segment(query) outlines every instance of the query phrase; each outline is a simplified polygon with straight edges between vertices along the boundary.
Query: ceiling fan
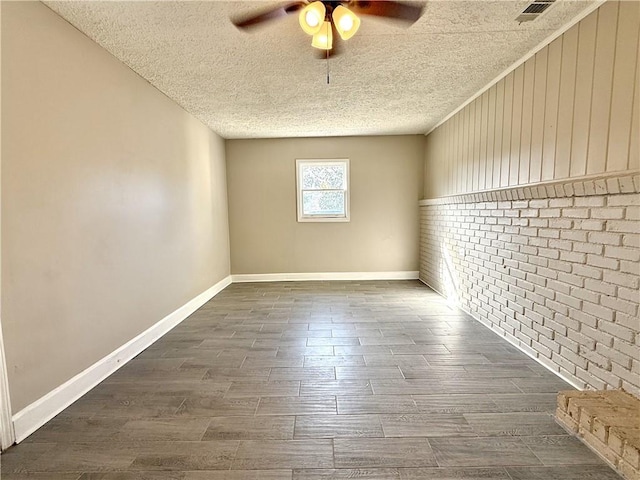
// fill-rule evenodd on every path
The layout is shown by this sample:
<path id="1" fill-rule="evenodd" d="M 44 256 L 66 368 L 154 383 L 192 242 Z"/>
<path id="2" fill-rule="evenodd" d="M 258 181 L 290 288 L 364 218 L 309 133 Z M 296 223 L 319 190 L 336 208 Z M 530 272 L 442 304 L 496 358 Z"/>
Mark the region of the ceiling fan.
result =
<path id="1" fill-rule="evenodd" d="M 361 21 L 358 15 L 368 15 L 396 19 L 412 24 L 419 19 L 422 13 L 423 7 L 414 4 L 396 1 L 360 1 L 356 0 L 338 1 L 310 1 L 298 1 L 245 17 L 232 19 L 233 24 L 240 29 L 247 30 L 269 21 L 290 15 L 298 12 L 299 22 L 303 31 L 312 36 L 312 46 L 334 56 L 337 52 L 336 41 L 338 37 L 343 40 L 347 40 L 354 36 L 360 25 Z"/>

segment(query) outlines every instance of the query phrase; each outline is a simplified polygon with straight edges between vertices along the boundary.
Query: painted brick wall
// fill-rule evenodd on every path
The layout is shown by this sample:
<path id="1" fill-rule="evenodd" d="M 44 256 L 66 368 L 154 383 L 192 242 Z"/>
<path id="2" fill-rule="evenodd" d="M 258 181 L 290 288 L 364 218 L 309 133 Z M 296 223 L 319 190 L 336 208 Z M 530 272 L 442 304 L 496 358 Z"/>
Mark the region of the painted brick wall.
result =
<path id="1" fill-rule="evenodd" d="M 621 388 L 640 396 L 640 322 L 639 318 L 640 246 L 640 175 L 595 179 L 439 198 L 420 202 L 421 244 L 420 278 L 483 323 L 579 387 L 598 389 Z"/>

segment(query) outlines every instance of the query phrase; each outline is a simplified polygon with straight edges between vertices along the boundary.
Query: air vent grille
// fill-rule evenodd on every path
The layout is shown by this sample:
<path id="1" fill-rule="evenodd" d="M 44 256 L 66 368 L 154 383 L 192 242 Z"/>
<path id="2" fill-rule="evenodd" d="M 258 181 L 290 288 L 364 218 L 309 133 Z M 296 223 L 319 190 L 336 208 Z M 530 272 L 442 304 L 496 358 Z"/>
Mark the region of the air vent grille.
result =
<path id="1" fill-rule="evenodd" d="M 531 21 L 535 20 L 535 19 L 549 8 L 556 0 L 535 0 L 526 7 L 523 11 L 515 20 L 521 23 Z"/>

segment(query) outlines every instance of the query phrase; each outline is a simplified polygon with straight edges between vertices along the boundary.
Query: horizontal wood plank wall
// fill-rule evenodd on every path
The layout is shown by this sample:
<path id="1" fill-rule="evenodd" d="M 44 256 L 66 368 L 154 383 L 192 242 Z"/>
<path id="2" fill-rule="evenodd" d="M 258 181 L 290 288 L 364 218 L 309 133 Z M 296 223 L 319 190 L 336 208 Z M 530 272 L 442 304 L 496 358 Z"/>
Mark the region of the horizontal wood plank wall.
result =
<path id="1" fill-rule="evenodd" d="M 541 50 L 428 135 L 426 143 L 425 199 L 592 175 L 626 171 L 640 168 L 639 153 L 639 60 L 640 1 L 609 1 Z"/>

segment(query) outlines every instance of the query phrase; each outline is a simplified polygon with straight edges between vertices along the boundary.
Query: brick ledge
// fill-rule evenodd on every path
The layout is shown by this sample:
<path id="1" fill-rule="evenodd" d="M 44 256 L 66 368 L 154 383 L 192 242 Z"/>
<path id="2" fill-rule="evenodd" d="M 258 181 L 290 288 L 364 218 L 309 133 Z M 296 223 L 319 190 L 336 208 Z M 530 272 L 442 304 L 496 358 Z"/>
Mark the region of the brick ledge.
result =
<path id="1" fill-rule="evenodd" d="M 640 193 L 640 170 L 631 170 L 607 175 L 602 175 L 549 182 L 539 184 L 504 188 L 480 192 L 448 196 L 422 200 L 418 203 L 421 206 L 502 201 L 538 199 L 629 193 Z"/>
<path id="2" fill-rule="evenodd" d="M 569 432 L 576 436 L 608 463 L 626 480 L 640 480 L 640 403 L 640 399 L 621 390 L 605 390 L 603 391 L 567 391 L 559 392 L 557 399 L 556 421 Z"/>

